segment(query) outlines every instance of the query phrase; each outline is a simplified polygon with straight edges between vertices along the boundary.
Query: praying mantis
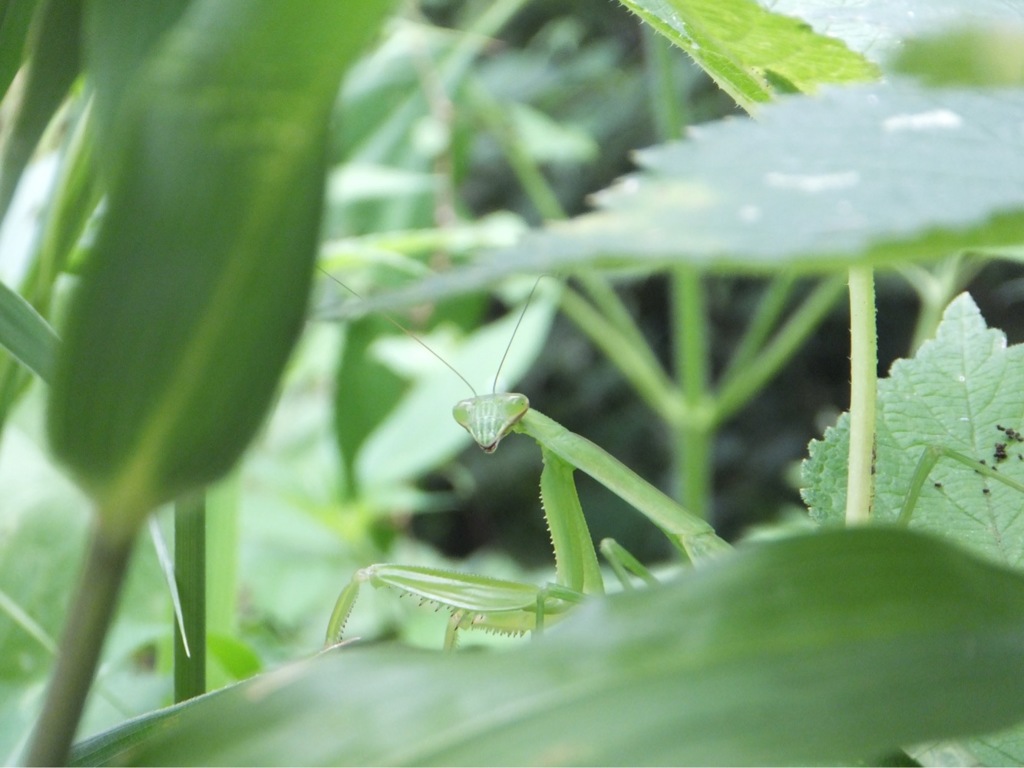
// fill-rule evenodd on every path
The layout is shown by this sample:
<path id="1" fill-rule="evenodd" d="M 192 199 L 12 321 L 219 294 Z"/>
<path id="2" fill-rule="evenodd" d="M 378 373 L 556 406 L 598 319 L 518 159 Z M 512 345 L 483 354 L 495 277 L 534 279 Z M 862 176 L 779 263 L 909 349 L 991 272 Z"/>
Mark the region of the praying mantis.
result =
<path id="1" fill-rule="evenodd" d="M 573 476 L 577 469 L 591 476 L 648 518 L 695 566 L 731 549 L 706 521 L 687 510 L 588 439 L 574 433 L 530 407 L 525 394 L 493 392 L 480 396 L 462 375 L 414 335 L 409 334 L 465 382 L 474 395 L 454 405 L 453 417 L 485 452 L 494 453 L 502 439 L 514 432 L 533 437 L 541 451 L 543 466 L 540 483 L 542 506 L 551 537 L 555 561 L 555 581 L 542 586 L 430 567 L 389 564 L 370 565 L 358 571 L 337 599 L 326 633 L 326 647 L 340 644 L 346 623 L 362 587 L 390 588 L 451 611 L 444 642 L 445 650 L 454 648 L 460 630 L 481 629 L 505 635 L 537 634 L 564 615 L 589 594 L 604 593 L 604 583 L 594 545 L 578 497 Z M 649 583 L 655 579 L 630 553 L 608 538 L 601 543 L 601 550 L 625 588 L 631 588 L 630 575 Z"/>

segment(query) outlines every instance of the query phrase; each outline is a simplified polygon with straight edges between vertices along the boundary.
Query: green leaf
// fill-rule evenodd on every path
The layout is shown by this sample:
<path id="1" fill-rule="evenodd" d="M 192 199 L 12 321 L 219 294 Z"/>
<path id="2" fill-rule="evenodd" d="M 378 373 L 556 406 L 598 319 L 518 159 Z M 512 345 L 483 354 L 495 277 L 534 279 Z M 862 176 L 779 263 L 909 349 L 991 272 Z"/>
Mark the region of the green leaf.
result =
<path id="1" fill-rule="evenodd" d="M 1024 8 L 1016 3 L 1008 3 L 1003 0 L 930 0 L 924 3 L 914 0 L 859 0 L 855 2 L 830 0 L 770 0 L 773 11 L 802 18 L 820 33 L 841 39 L 850 47 L 877 61 L 881 61 L 890 51 L 898 50 L 907 38 L 924 36 L 958 27 L 989 24 L 998 25 L 1024 22 Z"/>
<path id="2" fill-rule="evenodd" d="M 9 133 L 5 138 L 0 159 L 0 220 L 5 215 L 23 171 L 34 151 L 41 135 L 81 69 L 80 48 L 82 18 L 82 0 L 43 0 L 37 7 L 29 33 L 30 61 L 25 78 L 24 91 L 20 99 Z"/>
<path id="3" fill-rule="evenodd" d="M 191 0 L 148 0 L 143 4 L 134 3 L 126 4 L 117 0 L 90 0 L 86 16 L 87 32 L 85 43 L 90 77 L 95 86 L 94 111 L 97 127 L 94 131 L 101 161 L 108 164 L 115 159 L 121 137 L 119 133 L 124 96 L 127 90 L 163 38 L 181 18 Z"/>
<path id="4" fill-rule="evenodd" d="M 961 28 L 942 34 L 906 41 L 892 62 L 892 67 L 897 71 L 918 77 L 927 85 L 1024 86 L 1024 27 L 1019 23 L 1015 26 Z"/>
<path id="5" fill-rule="evenodd" d="M 776 83 L 785 82 L 788 86 L 783 92 L 799 91 L 812 92 L 821 84 L 854 82 L 877 79 L 880 70 L 860 55 L 850 51 L 840 40 L 816 34 L 805 22 L 766 10 L 754 0 L 622 0 L 623 4 L 683 49 L 746 111 L 753 111 L 759 102 L 769 101 L 777 90 Z"/>
<path id="6" fill-rule="evenodd" d="M 111 155 L 108 208 L 69 314 L 49 405 L 49 428 L 54 450 L 110 516 L 108 523 L 130 531 L 144 511 L 194 486 L 208 483 L 227 471 L 259 426 L 294 340 L 302 326 L 318 237 L 327 121 L 341 75 L 388 11 L 388 3 L 339 4 L 329 0 L 292 3 L 212 0 L 192 3 L 178 25 L 165 35 L 125 88 L 115 155 Z M 96 35 L 117 35 L 118 27 L 102 27 Z"/>
<path id="7" fill-rule="evenodd" d="M 599 195 L 600 211 L 551 228 L 536 238 L 525 238 L 516 253 L 539 249 L 533 260 L 564 263 L 603 256 L 614 261 L 685 261 L 723 268 L 751 269 L 787 266 L 823 267 L 830 261 L 850 261 L 867 256 L 877 262 L 935 255 L 974 242 L 1021 236 L 1020 189 L 1015 173 L 1024 140 L 1012 133 L 996 143 L 991 132 L 1000 126 L 1014 126 L 1024 113 L 1024 91 L 1006 91 L 996 95 L 966 91 L 929 91 L 901 85 L 861 87 L 831 91 L 819 99 L 791 97 L 764 109 L 757 121 L 727 121 L 693 131 L 693 139 L 644 150 L 636 156 L 643 170 Z M 1001 223 L 997 213 L 1012 212 Z"/>
<path id="8" fill-rule="evenodd" d="M 964 293 L 948 306 L 934 340 L 924 343 L 914 358 L 895 362 L 888 377 L 879 381 L 876 447 L 876 489 L 873 513 L 878 521 L 893 521 L 898 517 L 922 453 L 931 445 L 950 448 L 976 461 L 983 460 L 1004 476 L 1024 483 L 1024 444 L 1008 437 L 999 427 L 1024 431 L 1024 345 L 1007 346 L 1004 333 L 987 328 L 974 302 Z M 1024 495 L 976 472 L 970 467 L 943 456 L 929 474 L 909 525 L 955 540 L 1004 564 L 1020 567 L 1024 562 L 1024 522 L 1019 515 Z M 814 518 L 824 524 L 840 524 L 845 506 L 848 421 L 845 413 L 833 428 L 828 429 L 823 440 L 811 442 L 810 457 L 803 464 L 803 494 Z M 1004 444 L 1007 458 L 998 461 L 996 444 Z"/>
<path id="9" fill-rule="evenodd" d="M 876 528 L 822 533 L 747 548 L 661 588 L 590 600 L 541 640 L 504 653 L 442 655 L 387 648 L 345 648 L 271 673 L 147 721 L 137 749 L 119 749 L 116 740 L 132 738 L 131 724 L 78 747 L 78 761 L 120 760 L 138 764 L 729 764 L 814 764 L 873 760 L 902 744 L 967 735 L 1010 725 L 1024 717 L 1024 692 L 1018 680 L 1024 669 L 1024 581 L 1019 574 L 988 564 L 935 539 L 900 530 Z"/>
<path id="10" fill-rule="evenodd" d="M 868 86 L 829 90 L 817 98 L 787 97 L 762 108 L 756 121 L 731 119 L 693 129 L 689 140 L 661 145 L 636 153 L 641 170 L 594 197 L 599 210 L 527 235 L 516 246 L 489 254 L 473 267 L 453 271 L 364 306 L 362 311 L 431 300 L 485 287 L 514 272 L 568 272 L 596 267 L 660 268 L 681 263 L 724 272 L 765 272 L 783 270 L 829 270 L 866 260 L 883 265 L 938 257 L 969 246 L 1016 244 L 1024 239 L 1024 134 L 1015 128 L 1024 120 L 1024 90 L 979 91 L 926 89 L 903 81 L 889 86 Z"/>
<path id="11" fill-rule="evenodd" d="M 207 638 L 208 649 L 212 659 L 216 662 L 234 679 L 244 679 L 252 676 L 259 672 L 262 666 L 262 662 L 256 652 L 248 645 L 236 638 L 220 633 L 210 633 Z"/>
<path id="12" fill-rule="evenodd" d="M 356 459 L 363 444 L 395 405 L 407 387 L 406 383 L 390 369 L 368 353 L 375 341 L 394 331 L 386 319 L 379 316 L 370 316 L 348 324 L 345 330 L 345 343 L 338 365 L 334 416 L 335 430 L 345 474 L 346 490 L 350 498 L 357 498 L 359 491 L 359 476 L 356 470 Z"/>
<path id="13" fill-rule="evenodd" d="M 1009 730 L 983 737 L 966 740 L 964 745 L 974 759 L 976 765 L 999 766 L 1021 764 L 1024 760 L 1024 727 L 1019 726 Z M 960 765 L 968 765 L 972 763 L 961 762 Z"/>
<path id="14" fill-rule="evenodd" d="M 54 358 L 60 342 L 53 330 L 28 302 L 4 284 L 0 282 L 0 343 L 4 347 L 25 366 L 46 382 L 50 382 Z"/>
<path id="15" fill-rule="evenodd" d="M 1 0 L 0 5 L 0 98 L 4 98 L 22 62 L 25 51 L 25 44 L 31 19 L 37 4 L 37 0 Z"/>

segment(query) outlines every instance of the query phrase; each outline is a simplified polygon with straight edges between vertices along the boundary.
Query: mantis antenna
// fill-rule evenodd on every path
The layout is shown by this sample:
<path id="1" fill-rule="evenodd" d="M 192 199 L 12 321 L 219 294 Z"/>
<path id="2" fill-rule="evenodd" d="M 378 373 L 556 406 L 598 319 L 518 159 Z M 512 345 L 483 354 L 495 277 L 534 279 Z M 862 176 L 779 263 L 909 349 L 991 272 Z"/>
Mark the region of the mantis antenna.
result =
<path id="1" fill-rule="evenodd" d="M 397 328 L 408 336 L 433 356 L 465 383 L 475 397 L 479 395 L 470 382 L 453 366 L 414 333 L 405 327 L 386 312 L 381 312 L 382 316 Z M 364 300 L 362 296 L 320 266 L 316 267 L 330 279 L 360 300 Z M 519 322 L 514 329 L 518 330 Z M 503 355 L 502 365 L 505 359 Z M 520 323 L 523 318 L 520 316 Z M 508 351 L 506 348 L 506 356 Z"/>
<path id="2" fill-rule="evenodd" d="M 520 313 L 495 375 L 490 394 L 481 396 L 460 372 L 422 340 L 386 313 L 382 313 L 387 320 L 425 349 L 461 379 L 473 393 L 473 397 L 461 401 L 453 407 L 453 416 L 457 423 L 463 426 L 485 453 L 494 452 L 502 438 L 507 435 L 529 410 L 529 401 L 525 395 L 517 393 L 497 393 L 497 384 L 500 373 L 510 351 L 513 342 L 540 281 L 545 276 L 541 275 L 536 280 Z M 357 298 L 362 299 L 356 292 L 322 268 L 317 266 L 323 273 Z"/>
<path id="3" fill-rule="evenodd" d="M 539 284 L 541 280 L 545 275 L 540 275 L 536 280 L 528 296 L 511 335 L 508 343 L 497 368 L 492 386 L 492 395 L 497 393 L 497 385 L 499 376 L 502 368 L 512 347 L 513 342 Z"/>

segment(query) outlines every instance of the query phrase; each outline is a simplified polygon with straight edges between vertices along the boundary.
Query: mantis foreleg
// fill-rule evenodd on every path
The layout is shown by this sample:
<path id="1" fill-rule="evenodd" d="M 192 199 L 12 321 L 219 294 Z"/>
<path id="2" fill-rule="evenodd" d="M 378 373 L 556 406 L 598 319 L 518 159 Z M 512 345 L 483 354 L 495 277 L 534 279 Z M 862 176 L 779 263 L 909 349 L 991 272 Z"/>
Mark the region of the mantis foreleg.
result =
<path id="1" fill-rule="evenodd" d="M 536 440 L 545 452 L 556 455 L 569 465 L 585 472 L 642 513 L 663 531 L 668 538 L 696 564 L 731 549 L 730 545 L 718 536 L 707 522 L 690 512 L 589 440 L 573 433 L 532 408 L 517 421 L 512 430 L 527 434 Z"/>
<path id="2" fill-rule="evenodd" d="M 360 570 L 339 596 L 328 626 L 326 644 L 330 646 L 338 643 L 362 585 L 367 583 L 376 588 L 388 587 L 453 611 L 444 642 L 447 649 L 454 647 L 459 629 L 480 628 L 504 634 L 518 634 L 542 631 L 544 624 L 558 618 L 585 593 L 603 592 L 603 583 L 593 545 L 572 478 L 573 468 L 556 455 L 545 451 L 541 485 L 542 502 L 555 553 L 557 582 L 544 587 L 430 567 L 377 564 Z"/>
<path id="3" fill-rule="evenodd" d="M 574 467 L 563 460 L 558 454 L 542 448 L 544 467 L 541 477 L 541 498 L 555 556 L 557 583 L 581 593 L 599 593 L 604 591 L 603 582 L 593 543 L 578 497 L 573 476 Z"/>

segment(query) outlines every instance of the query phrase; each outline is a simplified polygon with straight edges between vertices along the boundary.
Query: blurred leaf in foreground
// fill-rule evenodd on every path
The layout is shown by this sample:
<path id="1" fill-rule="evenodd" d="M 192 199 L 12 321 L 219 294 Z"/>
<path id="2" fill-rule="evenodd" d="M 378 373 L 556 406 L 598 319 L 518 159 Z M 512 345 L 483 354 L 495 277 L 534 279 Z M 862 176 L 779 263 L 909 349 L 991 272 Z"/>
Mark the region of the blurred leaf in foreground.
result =
<path id="1" fill-rule="evenodd" d="M 100 736 L 78 747 L 79 762 L 113 760 L 147 764 L 410 764 L 425 765 L 550 764 L 812 764 L 874 760 L 901 745 L 989 731 L 1024 719 L 1024 642 L 1024 578 L 932 538 L 901 530 L 876 528 L 815 534 L 746 548 L 660 588 L 591 600 L 541 640 L 505 653 L 438 654 L 391 648 L 342 648 Z"/>
<path id="2" fill-rule="evenodd" d="M 189 488 L 213 481 L 230 467 L 259 426 L 304 316 L 318 238 L 324 180 L 324 156 L 328 118 L 341 74 L 375 30 L 388 3 L 340 4 L 327 0 L 306 3 L 232 2 L 193 3 L 125 86 L 108 207 L 69 314 L 49 407 L 49 430 L 54 449 L 117 525 L 132 528 L 141 513 Z"/>

